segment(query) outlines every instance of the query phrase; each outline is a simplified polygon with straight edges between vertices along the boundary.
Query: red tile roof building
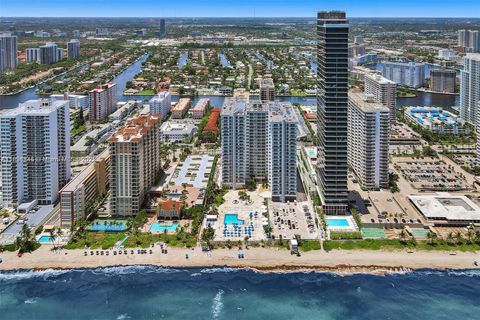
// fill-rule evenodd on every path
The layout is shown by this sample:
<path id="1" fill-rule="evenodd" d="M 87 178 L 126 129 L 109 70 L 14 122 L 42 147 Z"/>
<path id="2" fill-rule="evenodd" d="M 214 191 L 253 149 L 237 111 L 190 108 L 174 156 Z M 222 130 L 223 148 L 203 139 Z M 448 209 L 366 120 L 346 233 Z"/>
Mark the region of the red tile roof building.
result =
<path id="1" fill-rule="evenodd" d="M 136 215 L 145 199 L 146 194 L 148 190 L 156 181 L 160 168 L 160 117 L 148 114 L 144 114 L 132 119 L 128 120 L 123 128 L 119 129 L 109 140 L 109 149 L 111 157 L 110 190 L 111 188 L 111 215 L 124 216 Z"/>
<path id="2" fill-rule="evenodd" d="M 172 109 L 171 111 L 172 115 L 172 119 L 183 119 L 187 112 L 190 107 L 191 99 L 189 98 L 181 98 L 178 102 Z"/>
<path id="3" fill-rule="evenodd" d="M 213 132 L 216 136 L 217 135 L 219 130 L 217 125 L 221 110 L 222 109 L 216 108 L 214 109 L 213 109 L 203 130 L 203 133 Z"/>
<path id="4" fill-rule="evenodd" d="M 158 201 L 157 206 L 155 210 L 156 211 L 156 215 L 160 218 L 167 219 L 175 219 L 180 218 L 181 212 L 183 205 L 181 201 L 169 200 L 162 200 Z"/>

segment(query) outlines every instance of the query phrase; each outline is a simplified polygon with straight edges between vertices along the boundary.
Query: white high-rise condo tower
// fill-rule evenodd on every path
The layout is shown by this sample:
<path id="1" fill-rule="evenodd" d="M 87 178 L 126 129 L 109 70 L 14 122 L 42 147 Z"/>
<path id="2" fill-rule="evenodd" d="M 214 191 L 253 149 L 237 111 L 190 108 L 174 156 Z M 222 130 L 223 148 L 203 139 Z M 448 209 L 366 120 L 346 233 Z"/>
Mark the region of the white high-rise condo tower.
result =
<path id="1" fill-rule="evenodd" d="M 45 99 L 39 100 L 30 100 L 20 104 L 17 108 L 4 111 L 0 117 L 0 131 L 3 202 L 8 206 L 15 207 L 24 202 L 35 200 L 40 204 L 52 204 L 57 200 L 59 190 L 67 183 L 71 176 L 70 162 L 70 128 L 69 101 L 56 101 Z"/>

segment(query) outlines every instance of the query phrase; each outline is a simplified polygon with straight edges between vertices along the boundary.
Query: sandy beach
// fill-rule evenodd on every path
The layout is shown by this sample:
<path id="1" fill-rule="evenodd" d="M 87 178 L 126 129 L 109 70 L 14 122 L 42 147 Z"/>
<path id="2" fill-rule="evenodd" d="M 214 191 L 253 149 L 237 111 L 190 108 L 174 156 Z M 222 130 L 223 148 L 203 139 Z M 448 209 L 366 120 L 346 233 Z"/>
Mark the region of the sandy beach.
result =
<path id="1" fill-rule="evenodd" d="M 272 248 L 252 248 L 242 251 L 245 255 L 245 259 L 238 259 L 238 249 L 218 249 L 208 254 L 201 252 L 199 248 L 192 250 L 176 248 L 169 248 L 168 254 L 162 254 L 160 247 L 155 247 L 152 254 L 138 254 L 136 248 L 133 255 L 128 249 L 128 254 L 103 256 L 91 255 L 84 256 L 84 250 L 60 250 L 54 253 L 49 246 L 43 246 L 33 253 L 17 257 L 16 253 L 6 252 L 0 254 L 3 261 L 0 265 L 0 270 L 63 268 L 89 268 L 119 265 L 140 265 L 144 264 L 168 267 L 206 267 L 225 266 L 235 268 L 251 268 L 263 271 L 284 271 L 309 270 L 335 272 L 341 274 L 360 272 L 376 273 L 397 272 L 428 268 L 435 269 L 465 269 L 474 268 L 473 261 L 480 260 L 480 253 L 460 252 L 453 256 L 451 252 L 431 251 L 418 251 L 411 253 L 404 251 L 366 251 L 362 250 L 348 251 L 312 251 L 303 253 L 300 257 L 291 255 L 288 250 Z M 187 252 L 190 258 L 184 257 Z"/>

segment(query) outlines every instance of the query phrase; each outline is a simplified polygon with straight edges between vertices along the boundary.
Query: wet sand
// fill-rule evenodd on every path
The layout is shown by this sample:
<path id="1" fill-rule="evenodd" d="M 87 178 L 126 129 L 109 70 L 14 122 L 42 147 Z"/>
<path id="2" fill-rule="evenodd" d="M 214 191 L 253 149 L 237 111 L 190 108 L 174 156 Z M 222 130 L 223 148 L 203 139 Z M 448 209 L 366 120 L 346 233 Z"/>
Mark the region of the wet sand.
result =
<path id="1" fill-rule="evenodd" d="M 133 249 L 135 253 L 131 255 L 131 248 L 126 255 L 113 255 L 111 251 L 109 255 L 92 255 L 87 249 L 88 255 L 84 256 L 85 250 L 64 250 L 52 251 L 50 246 L 43 246 L 35 252 L 18 257 L 16 253 L 10 252 L 0 253 L 3 261 L 0 265 L 0 270 L 31 269 L 45 269 L 54 268 L 63 269 L 104 267 L 118 265 L 153 265 L 167 267 L 214 267 L 223 266 L 235 268 L 252 268 L 263 272 L 274 271 L 305 271 L 309 270 L 331 272 L 346 274 L 361 272 L 380 274 L 388 272 L 401 272 L 419 269 L 465 269 L 474 268 L 473 261 L 480 261 L 480 253 L 460 252 L 453 256 L 451 252 L 435 251 L 418 251 L 411 253 L 404 251 L 377 251 L 355 250 L 350 251 L 338 250 L 327 252 L 318 250 L 304 253 L 299 257 L 290 254 L 289 250 L 273 248 L 252 248 L 243 251 L 245 259 L 238 259 L 238 249 L 217 249 L 208 254 L 201 252 L 199 248 L 192 249 L 168 248 L 168 254 L 162 254 L 158 246 L 152 249 L 152 254 L 138 254 L 137 249 Z"/>

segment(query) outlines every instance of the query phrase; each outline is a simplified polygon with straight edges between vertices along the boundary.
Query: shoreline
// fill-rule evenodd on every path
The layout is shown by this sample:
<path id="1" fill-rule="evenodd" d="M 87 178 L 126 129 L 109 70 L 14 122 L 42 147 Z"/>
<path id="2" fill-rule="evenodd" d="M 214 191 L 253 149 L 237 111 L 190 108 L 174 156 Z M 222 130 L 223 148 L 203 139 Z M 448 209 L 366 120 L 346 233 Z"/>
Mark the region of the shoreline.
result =
<path id="1" fill-rule="evenodd" d="M 356 273 L 364 273 L 379 275 L 417 271 L 423 269 L 446 270 L 480 270 L 472 262 L 480 260 L 480 254 L 471 252 L 459 252 L 454 255 L 450 252 L 436 251 L 418 251 L 411 253 L 404 251 L 335 250 L 330 252 L 320 251 L 311 251 L 302 253 L 300 257 L 294 256 L 287 250 L 275 248 L 252 248 L 242 251 L 245 255 L 245 259 L 238 259 L 238 249 L 217 249 L 207 254 L 198 249 L 169 248 L 169 254 L 162 254 L 159 247 L 151 248 L 153 254 L 138 254 L 136 249 L 129 249 L 127 255 L 95 255 L 90 255 L 90 251 L 96 252 L 102 250 L 58 250 L 54 252 L 48 246 L 43 246 L 35 252 L 26 254 L 19 258 L 15 252 L 4 252 L 0 254 L 3 261 L 0 265 L 0 271 L 15 271 L 28 269 L 38 271 L 50 269 L 59 270 L 121 266 L 131 266 L 148 265 L 167 268 L 219 268 L 250 269 L 260 272 L 327 272 L 342 275 L 348 275 Z M 83 252 L 89 253 L 86 257 Z M 136 253 L 131 254 L 132 250 Z"/>

